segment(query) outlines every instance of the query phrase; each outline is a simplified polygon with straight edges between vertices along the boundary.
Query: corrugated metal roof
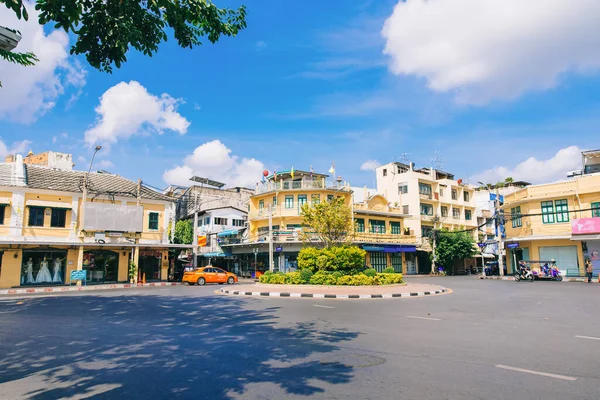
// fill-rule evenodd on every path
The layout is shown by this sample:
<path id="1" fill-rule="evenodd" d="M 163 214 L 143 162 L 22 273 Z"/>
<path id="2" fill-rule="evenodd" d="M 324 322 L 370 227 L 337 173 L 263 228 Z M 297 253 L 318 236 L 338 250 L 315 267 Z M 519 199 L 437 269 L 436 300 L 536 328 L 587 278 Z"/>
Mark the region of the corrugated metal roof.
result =
<path id="1" fill-rule="evenodd" d="M 35 165 L 26 165 L 26 181 L 27 187 L 41 189 L 78 193 L 82 193 L 86 172 L 82 171 L 63 171 Z M 120 176 L 107 173 L 90 173 L 88 180 L 88 194 L 91 198 L 96 195 L 110 195 L 136 198 L 138 183 Z M 141 187 L 141 198 L 145 199 L 174 202 L 175 200 L 143 185 Z"/>

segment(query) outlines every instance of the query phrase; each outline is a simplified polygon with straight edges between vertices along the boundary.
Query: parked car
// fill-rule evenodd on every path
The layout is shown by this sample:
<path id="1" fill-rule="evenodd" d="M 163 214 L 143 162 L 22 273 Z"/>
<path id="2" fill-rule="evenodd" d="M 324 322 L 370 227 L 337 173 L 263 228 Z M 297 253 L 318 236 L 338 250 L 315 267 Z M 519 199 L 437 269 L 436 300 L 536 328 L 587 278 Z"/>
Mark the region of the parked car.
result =
<path id="1" fill-rule="evenodd" d="M 238 278 L 236 274 L 217 268 L 210 266 L 203 267 L 190 271 L 186 271 L 183 276 L 182 282 L 186 282 L 190 285 L 194 285 L 197 284 L 201 286 L 207 284 L 205 283 L 232 284 L 238 282 Z"/>

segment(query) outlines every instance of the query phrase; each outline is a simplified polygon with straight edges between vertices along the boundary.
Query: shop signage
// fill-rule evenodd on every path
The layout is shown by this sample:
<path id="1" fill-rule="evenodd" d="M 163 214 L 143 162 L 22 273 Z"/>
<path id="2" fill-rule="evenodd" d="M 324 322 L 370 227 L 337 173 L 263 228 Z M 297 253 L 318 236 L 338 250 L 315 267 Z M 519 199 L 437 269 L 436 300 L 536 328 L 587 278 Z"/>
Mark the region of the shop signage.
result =
<path id="1" fill-rule="evenodd" d="M 582 218 L 578 219 L 573 219 L 571 223 L 572 225 L 572 234 L 595 234 L 600 233 L 600 218 Z"/>
<path id="2" fill-rule="evenodd" d="M 206 247 L 207 245 L 207 236 L 203 235 L 199 236 L 198 237 L 198 246 L 201 247 Z"/>
<path id="3" fill-rule="evenodd" d="M 516 243 L 508 243 L 506 246 L 507 249 L 512 249 L 519 248 L 519 244 L 518 242 Z"/>
<path id="4" fill-rule="evenodd" d="M 276 251 L 279 252 L 281 252 L 283 250 L 282 247 L 276 247 Z"/>
<path id="5" fill-rule="evenodd" d="M 487 247 L 486 246 L 487 244 L 485 243 L 477 243 L 477 245 L 481 248 Z"/>
<path id="6" fill-rule="evenodd" d="M 87 271 L 85 270 L 74 270 L 70 272 L 70 279 L 71 281 L 75 281 L 79 280 L 86 281 L 87 273 Z"/>
<path id="7" fill-rule="evenodd" d="M 107 232 L 108 236 L 111 237 L 121 237 L 123 236 L 122 232 Z"/>

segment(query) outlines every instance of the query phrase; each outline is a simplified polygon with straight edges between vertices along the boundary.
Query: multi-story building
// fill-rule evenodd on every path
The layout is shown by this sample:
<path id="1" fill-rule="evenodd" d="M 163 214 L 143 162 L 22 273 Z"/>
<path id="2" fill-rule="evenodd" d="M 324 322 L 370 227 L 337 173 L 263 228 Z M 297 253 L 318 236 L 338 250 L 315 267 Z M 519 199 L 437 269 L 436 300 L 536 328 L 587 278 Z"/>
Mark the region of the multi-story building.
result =
<path id="1" fill-rule="evenodd" d="M 584 167 L 580 174 L 570 174 L 572 178 L 562 181 L 538 185 L 531 185 L 504 197 L 505 225 L 506 235 L 505 248 L 509 274 L 514 271 L 514 265 L 521 260 L 556 260 L 557 265 L 564 274 L 579 274 L 584 272 L 584 263 L 587 258 L 592 262 L 595 269 L 600 269 L 600 173 L 594 171 L 600 171 L 600 151 L 583 152 Z"/>
<path id="2" fill-rule="evenodd" d="M 389 266 L 407 272 L 413 266 L 416 239 L 406 231 L 403 222 L 405 216 L 399 207 L 391 207 L 383 195 L 369 196 L 357 204 L 353 204 L 353 192 L 350 186 L 339 179 L 335 181 L 329 179 L 327 175 L 303 171 L 286 171 L 268 177 L 264 184 L 258 184 L 256 191 L 250 198 L 249 207 L 247 239 L 240 242 L 240 237 L 231 236 L 223 239 L 221 245 L 226 251 L 237 257 L 242 271 L 253 271 L 255 266 L 258 271 L 269 270 L 269 227 L 271 227 L 274 252 L 274 269 L 285 271 L 296 266 L 297 255 L 303 246 L 302 235 L 303 217 L 301 211 L 304 204 L 316 204 L 336 198 L 343 198 L 346 205 L 353 210 L 356 227 L 352 240 L 367 251 L 366 264 L 381 270 Z"/>
<path id="3" fill-rule="evenodd" d="M 431 168 L 424 168 L 416 169 L 412 163 L 408 164 L 393 162 L 376 168 L 377 190 L 389 200 L 395 207 L 402 207 L 403 214 L 412 215 L 405 220 L 406 227 L 410 229 L 410 233 L 416 235 L 418 240 L 417 266 L 419 273 L 429 273 L 431 269 L 428 253 L 432 250 L 428 239 L 433 229 L 464 230 L 472 230 L 474 238 L 477 238 L 477 221 L 475 213 L 476 207 L 473 187 L 463 184 L 461 179 L 455 180 L 452 174 Z"/>
<path id="4" fill-rule="evenodd" d="M 114 174 L 74 171 L 68 157 L 58 157 L 60 162 L 56 164 L 51 161 L 25 164 L 23 158 L 17 155 L 0 164 L 0 288 L 24 286 L 69 284 L 72 270 L 86 270 L 87 283 L 128 281 L 129 262 L 133 261 L 138 266 L 136 275 L 149 281 L 167 279 L 169 264 L 168 248 L 175 246 L 168 243 L 175 216 L 174 200 L 145 186 L 140 182 L 134 182 Z M 84 199 L 84 187 L 87 195 Z"/>

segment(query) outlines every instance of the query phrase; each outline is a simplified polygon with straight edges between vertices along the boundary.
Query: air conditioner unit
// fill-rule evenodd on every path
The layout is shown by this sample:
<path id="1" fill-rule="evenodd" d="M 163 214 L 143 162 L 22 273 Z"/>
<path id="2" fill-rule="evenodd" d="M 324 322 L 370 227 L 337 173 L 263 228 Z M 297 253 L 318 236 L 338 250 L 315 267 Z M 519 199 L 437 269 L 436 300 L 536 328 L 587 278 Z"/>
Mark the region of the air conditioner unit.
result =
<path id="1" fill-rule="evenodd" d="M 16 31 L 0 26 L 0 48 L 7 51 L 12 51 L 17 45 L 21 39 L 21 35 Z"/>

